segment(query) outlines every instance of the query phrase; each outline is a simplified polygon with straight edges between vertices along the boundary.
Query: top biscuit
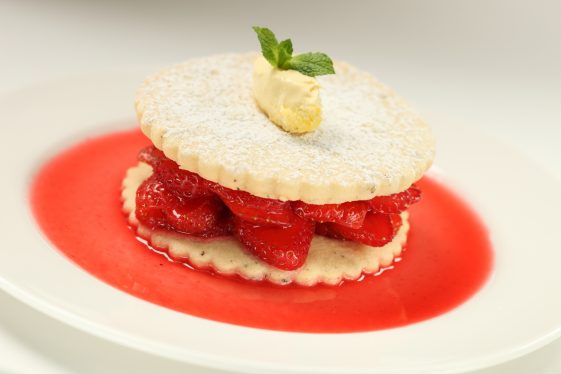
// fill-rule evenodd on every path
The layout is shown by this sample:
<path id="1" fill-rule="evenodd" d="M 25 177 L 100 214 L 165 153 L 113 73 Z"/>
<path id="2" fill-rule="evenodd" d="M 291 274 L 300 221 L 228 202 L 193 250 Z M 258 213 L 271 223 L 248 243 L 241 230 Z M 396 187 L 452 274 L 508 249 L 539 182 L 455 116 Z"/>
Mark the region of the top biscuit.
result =
<path id="1" fill-rule="evenodd" d="M 259 110 L 252 95 L 252 67 L 257 54 L 228 54 L 190 60 L 164 70 L 146 79 L 137 94 L 136 109 L 142 130 L 159 149 L 183 168 L 226 187 L 246 191 L 256 196 L 284 200 L 300 200 L 313 204 L 326 204 L 369 199 L 373 197 L 402 192 L 421 177 L 431 164 L 434 157 L 434 139 L 428 126 L 401 98 L 366 72 L 361 71 L 346 63 L 335 63 L 336 74 L 317 78 L 320 84 L 323 115 L 321 126 L 313 132 L 302 135 L 290 134 L 278 128 Z"/>

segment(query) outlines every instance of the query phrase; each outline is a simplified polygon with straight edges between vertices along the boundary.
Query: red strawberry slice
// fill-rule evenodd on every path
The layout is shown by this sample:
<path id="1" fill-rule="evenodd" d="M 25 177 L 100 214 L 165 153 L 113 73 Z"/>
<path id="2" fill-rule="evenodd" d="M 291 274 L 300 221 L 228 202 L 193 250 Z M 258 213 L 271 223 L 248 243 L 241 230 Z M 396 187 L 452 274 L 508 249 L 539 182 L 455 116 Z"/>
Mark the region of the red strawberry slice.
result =
<path id="1" fill-rule="evenodd" d="M 137 190 L 136 197 L 136 204 L 135 215 L 140 222 L 153 229 L 160 228 L 167 228 L 167 220 L 166 215 L 164 212 L 169 205 L 175 203 L 177 199 L 174 195 L 168 192 L 162 182 L 153 175 L 144 181 Z"/>
<path id="2" fill-rule="evenodd" d="M 139 152 L 137 157 L 139 161 L 143 162 L 148 164 L 154 168 L 158 167 L 162 161 L 166 158 L 162 151 L 158 150 L 155 146 L 149 146 L 144 148 Z"/>
<path id="3" fill-rule="evenodd" d="M 352 228 L 359 229 L 362 225 L 369 208 L 368 203 L 363 201 L 348 202 L 340 204 L 330 204 L 318 205 L 308 204 L 301 201 L 297 201 L 293 203 L 293 209 L 295 213 L 301 217 L 309 219 L 318 222 L 331 222 Z"/>
<path id="4" fill-rule="evenodd" d="M 202 237 L 214 237 L 228 234 L 231 230 L 230 215 L 223 203 L 216 196 L 185 199 L 170 191 L 163 182 L 153 175 L 141 184 L 137 190 L 135 215 L 140 222 L 152 229 L 164 229 Z"/>
<path id="5" fill-rule="evenodd" d="M 192 199 L 177 199 L 177 202 L 166 207 L 165 212 L 166 217 L 169 224 L 175 231 L 195 235 L 208 237 L 209 236 L 223 235 L 227 233 L 226 220 L 228 213 L 223 203 L 216 197 L 199 197 Z"/>
<path id="6" fill-rule="evenodd" d="M 394 237 L 402 223 L 401 216 L 397 214 L 386 214 L 370 212 L 366 215 L 363 226 L 358 229 L 354 229 L 333 223 L 326 223 L 317 225 L 316 231 L 318 234 L 341 240 L 348 240 L 360 242 L 367 245 L 377 247 L 382 246 L 390 242 Z"/>
<path id="7" fill-rule="evenodd" d="M 421 190 L 414 185 L 413 185 L 408 189 L 399 193 L 387 196 L 379 196 L 368 201 L 374 212 L 385 213 L 400 213 L 404 211 L 413 204 L 419 201 L 421 197 Z"/>
<path id="8" fill-rule="evenodd" d="M 285 226 L 290 225 L 293 220 L 298 217 L 292 211 L 290 203 L 274 199 L 261 198 L 250 194 L 244 191 L 237 191 L 215 184 L 212 188 L 215 193 L 220 196 L 222 200 L 234 214 L 244 220 L 253 222 L 262 225 L 280 225 Z"/>
<path id="9" fill-rule="evenodd" d="M 153 146 L 142 149 L 138 156 L 138 160 L 151 165 L 157 178 L 163 182 L 170 190 L 182 197 L 187 198 L 193 198 L 203 196 L 212 196 L 213 194 L 210 187 L 213 183 L 204 179 L 195 173 L 186 170 L 180 169 L 178 165 L 173 161 L 169 159 L 159 150 Z"/>
<path id="10" fill-rule="evenodd" d="M 161 180 L 172 191 L 184 198 L 193 198 L 206 196 L 207 197 L 214 196 L 214 194 L 210 188 L 210 184 L 213 183 L 206 180 L 194 173 L 184 170 L 178 168 L 177 165 L 169 166 L 168 163 L 164 163 L 154 171 L 160 181 Z"/>
<path id="11" fill-rule="evenodd" d="M 277 268 L 284 270 L 293 270 L 302 266 L 305 262 L 314 233 L 314 224 L 310 221 L 296 217 L 290 226 L 279 226 L 261 225 L 238 218 L 234 219 L 234 233 L 238 239 L 245 247 L 251 253 L 267 263 Z"/>

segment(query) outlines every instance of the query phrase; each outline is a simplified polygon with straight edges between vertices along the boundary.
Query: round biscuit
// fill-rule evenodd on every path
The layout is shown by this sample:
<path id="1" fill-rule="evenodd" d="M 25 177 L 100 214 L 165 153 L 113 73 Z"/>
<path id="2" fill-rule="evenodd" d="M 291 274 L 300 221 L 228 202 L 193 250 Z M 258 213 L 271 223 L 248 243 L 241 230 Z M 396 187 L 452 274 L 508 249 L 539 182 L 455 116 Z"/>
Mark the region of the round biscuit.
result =
<path id="1" fill-rule="evenodd" d="M 431 164 L 434 157 L 434 139 L 428 126 L 400 97 L 369 74 L 345 63 L 335 63 L 336 74 L 317 77 L 321 87 L 322 119 L 320 127 L 311 133 L 296 135 L 285 132 L 273 124 L 258 108 L 252 95 L 252 67 L 256 54 L 228 54 L 189 60 L 161 71 L 145 80 L 137 94 L 136 109 L 142 131 L 152 140 L 153 144 L 183 168 L 226 187 L 243 190 L 260 197 L 288 200 L 301 200 L 315 205 L 369 199 L 375 196 L 387 195 L 403 191 L 420 178 Z"/>

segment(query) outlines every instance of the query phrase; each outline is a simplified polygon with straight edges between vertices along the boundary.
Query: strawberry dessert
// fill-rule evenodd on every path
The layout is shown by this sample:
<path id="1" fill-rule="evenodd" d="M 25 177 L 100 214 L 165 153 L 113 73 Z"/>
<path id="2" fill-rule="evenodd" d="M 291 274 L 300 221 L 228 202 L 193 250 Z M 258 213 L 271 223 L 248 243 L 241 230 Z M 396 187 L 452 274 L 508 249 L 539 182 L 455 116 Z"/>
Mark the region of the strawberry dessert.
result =
<path id="1" fill-rule="evenodd" d="M 136 232 L 152 245 L 166 251 L 170 257 L 198 268 L 210 268 L 221 274 L 236 274 L 244 278 L 281 284 L 294 283 L 309 286 L 320 283 L 337 284 L 344 280 L 355 280 L 391 265 L 404 249 L 409 229 L 407 209 L 421 199 L 421 191 L 415 184 L 431 164 L 434 156 L 434 142 L 429 127 L 392 91 L 370 75 L 344 63 L 334 62 L 326 54 L 317 52 L 294 55 L 291 39 L 279 42 L 269 28 L 253 27 L 261 46 L 261 54 L 232 54 L 193 59 L 164 70 L 146 79 L 137 94 L 136 109 L 141 129 L 154 145 L 140 150 L 137 166 L 130 168 L 123 182 L 123 208 Z"/>
<path id="2" fill-rule="evenodd" d="M 145 79 L 136 96 L 135 107 L 140 127 L 89 138 L 57 155 L 37 171 L 29 198 L 37 223 L 47 238 L 73 262 L 97 278 L 122 291 L 158 305 L 195 316 L 239 325 L 278 330 L 328 333 L 366 331 L 402 326 L 442 314 L 469 299 L 484 283 L 492 270 L 493 254 L 487 230 L 469 206 L 440 182 L 424 175 L 434 160 L 434 140 L 429 127 L 396 93 L 366 72 L 317 52 L 294 54 L 291 39 L 279 41 L 267 28 L 255 27 L 262 53 L 228 54 L 192 59 L 167 68 Z"/>

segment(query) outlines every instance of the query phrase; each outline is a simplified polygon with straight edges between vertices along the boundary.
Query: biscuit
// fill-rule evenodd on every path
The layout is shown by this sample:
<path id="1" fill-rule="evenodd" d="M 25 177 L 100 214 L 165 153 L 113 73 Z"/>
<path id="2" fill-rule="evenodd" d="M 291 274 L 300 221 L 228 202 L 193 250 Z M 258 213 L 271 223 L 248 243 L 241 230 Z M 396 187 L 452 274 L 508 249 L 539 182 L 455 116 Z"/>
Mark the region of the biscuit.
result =
<path id="1" fill-rule="evenodd" d="M 243 190 L 260 197 L 283 200 L 299 200 L 314 204 L 326 204 L 368 199 L 403 191 L 420 178 L 432 163 L 434 156 L 434 139 L 428 126 L 400 97 L 369 74 L 343 62 L 335 62 L 336 75 L 319 76 L 323 118 L 320 127 L 312 132 L 300 135 L 289 134 L 275 126 L 258 108 L 252 95 L 252 67 L 257 54 L 228 54 L 190 60 L 164 70 L 146 79 L 137 93 L 136 109 L 142 130 L 159 149 L 182 168 L 196 173 L 207 179 L 229 188 Z"/>

